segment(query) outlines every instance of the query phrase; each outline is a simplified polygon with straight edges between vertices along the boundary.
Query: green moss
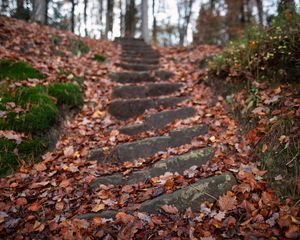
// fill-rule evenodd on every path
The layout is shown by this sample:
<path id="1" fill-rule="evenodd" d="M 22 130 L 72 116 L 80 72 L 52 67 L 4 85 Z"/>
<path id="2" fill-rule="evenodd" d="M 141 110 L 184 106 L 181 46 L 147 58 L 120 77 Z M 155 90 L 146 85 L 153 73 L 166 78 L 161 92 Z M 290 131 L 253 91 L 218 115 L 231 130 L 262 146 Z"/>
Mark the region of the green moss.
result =
<path id="1" fill-rule="evenodd" d="M 57 104 L 60 105 L 67 105 L 71 107 L 77 107 L 83 104 L 83 98 L 82 93 L 80 89 L 77 85 L 70 83 L 53 83 L 55 84 L 50 84 L 48 87 L 48 94 L 53 97 L 57 98 Z"/>
<path id="2" fill-rule="evenodd" d="M 98 54 L 95 54 L 93 60 L 100 62 L 102 62 L 106 61 L 106 57 L 102 55 Z"/>
<path id="3" fill-rule="evenodd" d="M 27 155 L 31 155 L 36 156 L 42 153 L 42 152 L 45 147 L 45 143 L 42 139 L 38 138 L 36 139 L 32 139 L 21 142 L 19 146 L 18 145 L 18 150 L 20 154 L 21 155 L 25 156 Z"/>
<path id="4" fill-rule="evenodd" d="M 82 40 L 76 39 L 70 39 L 69 42 L 69 50 L 75 55 L 80 56 L 89 52 L 89 48 Z"/>
<path id="5" fill-rule="evenodd" d="M 0 63 L 0 80 L 7 79 L 15 81 L 25 80 L 29 78 L 34 78 L 41 79 L 45 77 L 39 72 L 39 71 L 35 69 L 27 63 L 22 61 L 14 62 L 7 60 L 1 60 Z"/>

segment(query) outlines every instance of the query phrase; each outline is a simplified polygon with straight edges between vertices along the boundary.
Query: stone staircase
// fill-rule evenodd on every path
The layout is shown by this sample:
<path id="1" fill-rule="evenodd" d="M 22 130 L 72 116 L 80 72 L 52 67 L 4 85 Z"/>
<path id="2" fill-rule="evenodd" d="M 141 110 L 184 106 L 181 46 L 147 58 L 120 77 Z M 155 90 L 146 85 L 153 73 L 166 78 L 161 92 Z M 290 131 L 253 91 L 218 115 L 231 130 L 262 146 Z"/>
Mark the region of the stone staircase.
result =
<path id="1" fill-rule="evenodd" d="M 159 70 L 159 53 L 154 50 L 140 39 L 124 38 L 118 38 L 117 42 L 122 45 L 121 63 L 115 64 L 126 71 L 109 74 L 111 79 L 120 84 L 112 89 L 112 100 L 107 111 L 118 120 L 127 120 L 141 115 L 148 109 L 155 108 L 159 110 L 163 107 L 172 107 L 172 110 L 164 110 L 145 116 L 143 123 L 129 125 L 118 129 L 123 134 L 133 136 L 149 130 L 164 129 L 166 125 L 178 119 L 186 119 L 194 116 L 196 112 L 193 107 L 183 107 L 177 105 L 190 97 L 176 94 L 182 89 L 184 84 L 172 83 L 168 80 L 174 75 L 169 71 Z M 165 135 L 146 138 L 126 143 L 122 143 L 110 148 L 100 148 L 91 150 L 88 156 L 89 160 L 96 160 L 100 163 L 115 163 L 132 162 L 142 158 L 147 158 L 171 148 L 178 147 L 190 143 L 196 137 L 206 134 L 208 130 L 208 125 L 196 125 L 192 127 L 171 130 Z M 182 213 L 189 207 L 196 211 L 200 209 L 200 204 L 204 201 L 212 202 L 232 188 L 236 181 L 232 173 L 225 173 L 200 180 L 170 194 L 165 194 L 142 203 L 138 211 L 152 213 L 159 212 L 161 205 L 173 205 Z M 167 172 L 177 172 L 181 174 L 192 166 L 200 166 L 211 160 L 214 155 L 213 148 L 207 147 L 201 149 L 193 150 L 184 154 L 171 156 L 166 159 L 161 159 L 153 164 L 140 170 L 133 171 L 125 178 L 122 173 L 117 173 L 107 176 L 101 176 L 93 181 L 90 185 L 91 190 L 97 189 L 101 184 L 123 185 L 149 181 L 149 179 L 163 175 Z M 114 209 L 97 213 L 90 213 L 76 216 L 80 218 L 88 219 L 98 216 L 109 218 L 114 216 L 118 211 Z M 128 211 L 120 208 L 119 211 Z"/>

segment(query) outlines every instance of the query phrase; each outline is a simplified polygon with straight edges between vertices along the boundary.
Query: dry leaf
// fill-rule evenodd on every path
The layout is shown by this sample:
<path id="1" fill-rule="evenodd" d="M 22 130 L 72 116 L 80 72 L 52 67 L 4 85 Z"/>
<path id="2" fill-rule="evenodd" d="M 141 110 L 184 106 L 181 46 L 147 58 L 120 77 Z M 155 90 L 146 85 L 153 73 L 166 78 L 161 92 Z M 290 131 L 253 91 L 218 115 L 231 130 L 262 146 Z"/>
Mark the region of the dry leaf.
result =
<path id="1" fill-rule="evenodd" d="M 166 212 L 172 214 L 178 214 L 178 210 L 175 206 L 167 205 L 163 205 L 161 208 Z"/>

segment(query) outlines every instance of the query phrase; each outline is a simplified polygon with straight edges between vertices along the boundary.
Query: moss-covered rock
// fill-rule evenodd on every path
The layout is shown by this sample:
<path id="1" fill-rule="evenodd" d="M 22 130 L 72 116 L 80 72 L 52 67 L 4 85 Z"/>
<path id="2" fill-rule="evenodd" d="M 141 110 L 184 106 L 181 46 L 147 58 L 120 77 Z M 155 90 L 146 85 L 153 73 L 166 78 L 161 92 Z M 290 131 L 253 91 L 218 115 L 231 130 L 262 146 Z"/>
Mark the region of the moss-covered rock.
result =
<path id="1" fill-rule="evenodd" d="M 75 55 L 79 56 L 83 54 L 85 54 L 89 52 L 89 48 L 82 40 L 76 39 L 70 39 L 69 42 L 69 50 Z"/>
<path id="2" fill-rule="evenodd" d="M 35 69 L 27 63 L 22 61 L 15 62 L 8 60 L 1 60 L 0 63 L 0 80 L 7 79 L 15 81 L 25 80 L 29 78 L 32 78 L 43 79 L 44 77 L 39 71 Z"/>

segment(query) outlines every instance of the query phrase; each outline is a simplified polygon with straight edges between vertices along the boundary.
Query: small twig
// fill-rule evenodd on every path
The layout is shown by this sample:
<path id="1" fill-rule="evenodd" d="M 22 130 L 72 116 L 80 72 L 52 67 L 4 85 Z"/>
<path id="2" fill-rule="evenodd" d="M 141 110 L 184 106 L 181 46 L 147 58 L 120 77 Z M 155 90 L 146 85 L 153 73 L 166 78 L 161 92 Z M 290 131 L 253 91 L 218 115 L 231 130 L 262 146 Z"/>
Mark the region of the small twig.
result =
<path id="1" fill-rule="evenodd" d="M 300 203 L 300 199 L 292 206 L 295 207 Z"/>
<path id="2" fill-rule="evenodd" d="M 287 166 L 291 163 L 298 157 L 299 153 L 299 151 L 287 164 L 286 162 L 286 166 Z"/>
<path id="3" fill-rule="evenodd" d="M 218 199 L 213 196 L 210 194 L 206 192 L 203 192 L 203 193 L 217 201 Z M 196 190 L 198 191 L 202 191 L 201 190 L 191 185 L 190 187 L 191 187 Z"/>

